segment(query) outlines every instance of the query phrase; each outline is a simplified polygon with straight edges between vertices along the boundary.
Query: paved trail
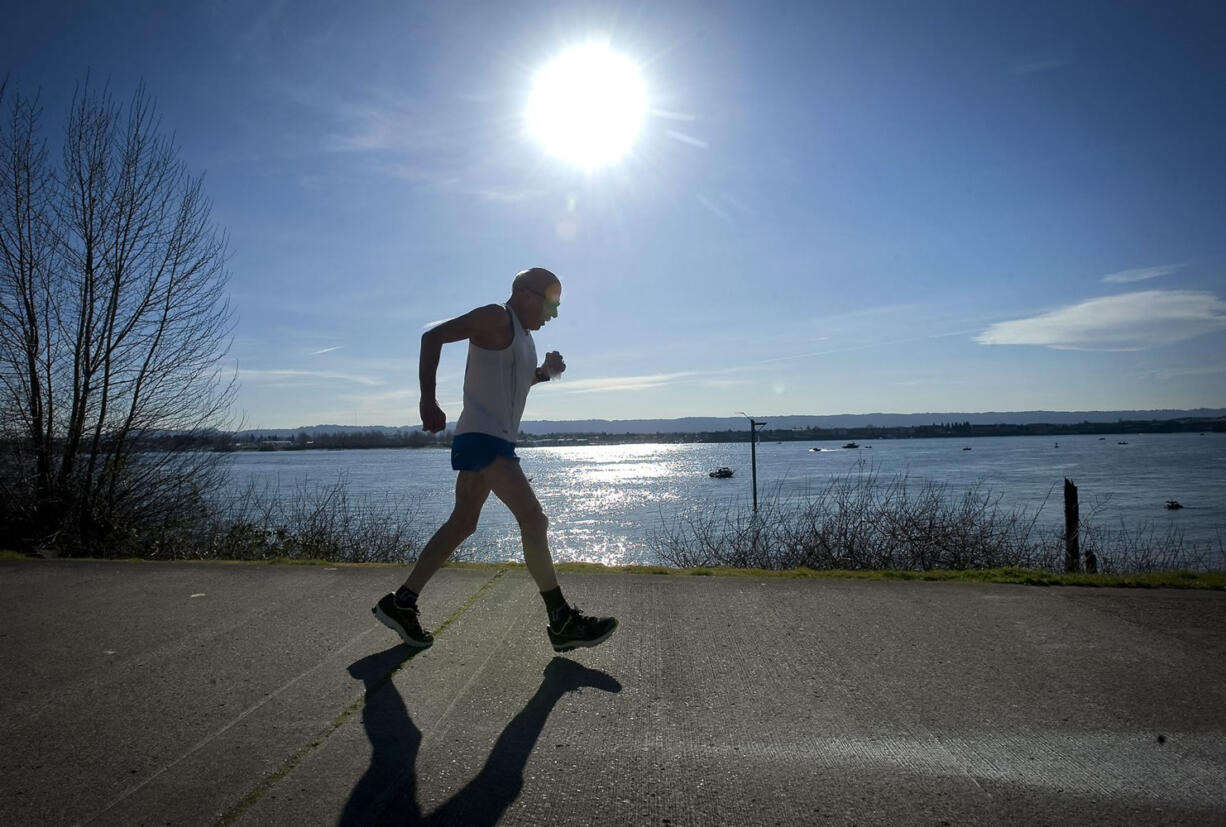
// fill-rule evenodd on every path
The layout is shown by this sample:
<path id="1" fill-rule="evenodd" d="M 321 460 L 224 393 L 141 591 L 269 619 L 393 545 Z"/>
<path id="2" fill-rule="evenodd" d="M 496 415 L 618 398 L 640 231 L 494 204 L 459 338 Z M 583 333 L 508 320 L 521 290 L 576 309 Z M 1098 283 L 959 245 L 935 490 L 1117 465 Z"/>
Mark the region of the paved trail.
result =
<path id="1" fill-rule="evenodd" d="M 436 646 L 416 657 L 370 615 L 368 607 L 403 575 L 397 569 L 32 561 L 0 563 L 0 824 L 34 824 L 665 824 L 956 823 L 1087 824 L 1226 823 L 1226 597 L 1224 593 L 917 583 L 616 575 L 562 575 L 567 595 L 585 609 L 619 615 L 622 627 L 606 645 L 556 658 L 545 640 L 542 603 L 523 571 L 443 570 L 422 598 L 423 620 L 438 631 Z"/>

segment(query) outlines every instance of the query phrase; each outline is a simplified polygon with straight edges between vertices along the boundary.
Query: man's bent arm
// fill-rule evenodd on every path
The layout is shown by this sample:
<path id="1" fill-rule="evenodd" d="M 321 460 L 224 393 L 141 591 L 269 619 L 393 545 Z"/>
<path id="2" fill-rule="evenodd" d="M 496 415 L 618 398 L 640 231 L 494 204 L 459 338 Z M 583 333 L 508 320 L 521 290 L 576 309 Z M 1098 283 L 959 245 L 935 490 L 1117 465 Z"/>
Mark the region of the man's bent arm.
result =
<path id="1" fill-rule="evenodd" d="M 443 341 L 437 336 L 433 335 L 437 327 L 422 334 L 419 361 L 419 382 L 421 398 L 424 401 L 436 399 L 436 379 L 437 369 L 441 356 Z"/>
<path id="2" fill-rule="evenodd" d="M 500 349 L 509 345 L 511 336 L 504 306 L 499 305 L 487 305 L 445 322 L 422 334 L 419 361 L 420 411 L 425 429 L 431 432 L 437 432 L 445 429 L 446 419 L 436 400 L 436 376 L 443 344 L 467 339 L 478 346 L 491 349 Z"/>
<path id="3" fill-rule="evenodd" d="M 492 349 L 501 349 L 509 344 L 509 331 L 505 309 L 500 305 L 487 305 L 433 327 L 422 334 L 419 362 L 419 381 L 422 398 L 434 400 L 436 392 L 436 374 L 443 344 L 469 340 L 481 347 Z"/>

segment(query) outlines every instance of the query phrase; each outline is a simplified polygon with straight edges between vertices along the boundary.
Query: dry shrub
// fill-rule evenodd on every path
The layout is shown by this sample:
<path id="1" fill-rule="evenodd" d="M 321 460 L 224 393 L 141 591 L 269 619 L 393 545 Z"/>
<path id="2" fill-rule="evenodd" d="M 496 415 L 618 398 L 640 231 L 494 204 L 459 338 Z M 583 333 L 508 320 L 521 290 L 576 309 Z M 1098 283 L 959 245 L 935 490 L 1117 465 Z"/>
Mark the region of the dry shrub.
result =
<path id="1" fill-rule="evenodd" d="M 831 479 L 820 489 L 799 497 L 785 498 L 778 487 L 766 498 L 756 513 L 742 505 L 731 510 L 709 507 L 663 521 L 660 529 L 649 538 L 656 554 L 665 564 L 678 567 L 725 566 L 782 570 L 803 567 L 818 570 L 898 570 L 967 569 L 1019 567 L 1058 571 L 1065 565 L 1063 532 L 1040 525 L 1039 518 L 1048 499 L 1035 510 L 1002 508 L 1001 497 L 978 485 L 958 496 L 946 484 L 930 481 L 916 487 L 905 474 L 883 479 L 875 469 L 862 467 L 856 473 Z M 1144 523 L 1134 530 L 1101 528 L 1083 519 L 1080 529 L 1082 549 L 1095 555 L 1103 573 L 1127 573 L 1166 570 L 1207 570 L 1214 557 L 1212 546 L 1187 543 L 1177 531 L 1163 533 Z M 1222 559 L 1220 540 L 1216 559 Z"/>

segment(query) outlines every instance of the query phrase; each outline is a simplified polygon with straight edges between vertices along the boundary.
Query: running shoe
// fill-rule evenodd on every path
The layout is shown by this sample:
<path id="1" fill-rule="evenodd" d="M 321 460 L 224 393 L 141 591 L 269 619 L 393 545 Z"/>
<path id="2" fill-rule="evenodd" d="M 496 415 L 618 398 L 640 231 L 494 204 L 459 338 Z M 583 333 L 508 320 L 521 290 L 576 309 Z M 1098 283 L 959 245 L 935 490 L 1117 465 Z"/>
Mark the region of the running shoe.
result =
<path id="1" fill-rule="evenodd" d="M 594 647 L 606 641 L 614 632 L 618 625 L 618 621 L 611 617 L 600 618 L 586 616 L 576 607 L 571 607 L 561 620 L 550 623 L 547 627 L 548 636 L 555 652 L 564 652 L 583 647 Z"/>
<path id="2" fill-rule="evenodd" d="M 418 610 L 414 608 L 402 608 L 396 604 L 394 594 L 390 593 L 385 596 L 372 608 L 372 612 L 379 621 L 397 633 L 408 646 L 418 649 L 424 649 L 433 645 L 433 637 L 429 632 L 422 629 L 418 620 Z"/>

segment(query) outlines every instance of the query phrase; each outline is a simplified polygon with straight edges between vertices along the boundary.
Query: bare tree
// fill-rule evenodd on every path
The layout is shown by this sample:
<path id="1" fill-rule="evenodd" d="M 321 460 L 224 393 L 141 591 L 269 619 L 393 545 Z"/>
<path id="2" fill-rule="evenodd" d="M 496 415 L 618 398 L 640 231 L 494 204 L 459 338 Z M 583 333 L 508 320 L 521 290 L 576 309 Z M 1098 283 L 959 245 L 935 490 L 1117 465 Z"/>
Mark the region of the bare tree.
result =
<path id="1" fill-rule="evenodd" d="M 10 523 L 44 522 L 53 504 L 53 395 L 50 391 L 55 356 L 53 350 L 55 317 L 51 295 L 53 262 L 56 247 L 53 220 L 54 183 L 48 167 L 45 142 L 38 137 L 39 101 L 16 96 L 9 105 L 0 139 L 4 176 L 0 202 L 0 375 L 4 396 L 0 400 L 5 441 L 15 450 L 4 467 L 5 500 L 14 513 L 9 516 Z M 0 88 L 0 102 L 4 101 L 7 84 Z"/>
<path id="2" fill-rule="evenodd" d="M 161 134 L 152 101 L 141 87 L 123 107 L 105 90 L 96 93 L 86 85 L 76 93 L 66 121 L 60 166 L 53 170 L 40 132 L 38 100 L 13 94 L 0 137 L 4 179 L 0 200 L 0 345 L 1 409 L 12 426 L 4 435 L 11 450 L 0 480 L 15 507 L 9 523 L 18 525 L 24 543 L 51 545 L 68 552 L 103 552 L 125 541 L 144 540 L 200 502 L 217 466 L 206 452 L 163 450 L 165 434 L 200 434 L 223 425 L 235 387 L 220 371 L 230 335 L 232 313 L 226 299 L 226 238 L 213 222 L 201 178 L 190 176 L 171 139 Z"/>

